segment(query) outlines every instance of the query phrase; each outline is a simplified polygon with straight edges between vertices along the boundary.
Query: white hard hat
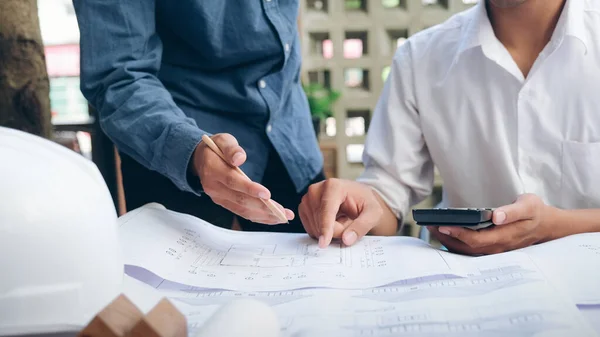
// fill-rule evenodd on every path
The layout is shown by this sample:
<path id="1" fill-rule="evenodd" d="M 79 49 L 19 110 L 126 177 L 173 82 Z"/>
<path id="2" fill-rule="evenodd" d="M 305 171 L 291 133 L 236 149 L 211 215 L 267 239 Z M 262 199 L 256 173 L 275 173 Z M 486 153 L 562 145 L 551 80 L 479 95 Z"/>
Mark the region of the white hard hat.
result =
<path id="1" fill-rule="evenodd" d="M 117 217 L 110 193 L 103 179 L 95 165 L 80 155 L 50 141 L 22 132 L 0 127 L 0 335 L 45 332 L 61 326 L 83 326 L 119 294 L 123 278 L 123 264 L 118 244 Z"/>

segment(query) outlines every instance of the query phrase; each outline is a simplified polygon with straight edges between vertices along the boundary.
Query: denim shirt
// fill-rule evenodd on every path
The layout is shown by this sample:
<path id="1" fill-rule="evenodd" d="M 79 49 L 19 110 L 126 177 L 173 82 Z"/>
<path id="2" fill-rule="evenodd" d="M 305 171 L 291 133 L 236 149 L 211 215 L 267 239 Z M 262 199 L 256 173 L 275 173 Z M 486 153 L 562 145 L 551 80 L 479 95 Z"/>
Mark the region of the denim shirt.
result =
<path id="1" fill-rule="evenodd" d="M 74 0 L 81 36 L 81 91 L 98 113 L 102 129 L 121 151 L 135 159 L 146 167 L 167 176 L 179 189 L 200 194 L 200 186 L 189 179 L 188 166 L 192 154 L 203 134 L 231 133 L 247 152 L 247 162 L 241 167 L 252 180 L 261 182 L 266 166 L 271 143 L 281 158 L 299 193 L 322 168 L 323 161 L 314 133 L 307 100 L 300 83 L 301 52 L 297 30 L 298 0 L 226 0 L 220 1 L 186 0 Z"/>

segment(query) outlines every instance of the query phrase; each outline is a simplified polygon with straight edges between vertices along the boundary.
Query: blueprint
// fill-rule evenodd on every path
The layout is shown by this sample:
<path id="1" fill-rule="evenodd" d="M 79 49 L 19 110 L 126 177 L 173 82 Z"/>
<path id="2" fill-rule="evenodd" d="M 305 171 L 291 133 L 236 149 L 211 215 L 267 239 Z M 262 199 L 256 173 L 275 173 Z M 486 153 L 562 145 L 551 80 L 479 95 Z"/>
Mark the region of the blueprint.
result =
<path id="1" fill-rule="evenodd" d="M 135 266 L 127 266 L 126 271 L 128 275 L 154 287 L 168 296 L 193 305 L 221 305 L 238 298 L 252 298 L 260 300 L 270 305 L 278 305 L 312 297 L 328 296 L 332 294 L 392 303 L 429 298 L 474 297 L 487 294 L 498 290 L 513 288 L 521 285 L 545 282 L 531 259 L 523 254 L 514 253 L 502 255 L 502 261 L 496 257 L 493 262 L 495 267 L 490 269 L 489 257 L 474 259 L 466 263 L 470 268 L 478 271 L 478 275 L 465 278 L 451 275 L 435 275 L 404 280 L 379 287 L 353 290 L 312 288 L 281 291 L 256 291 L 252 292 L 217 290 L 210 290 L 169 281 L 143 268 Z"/>
<path id="2" fill-rule="evenodd" d="M 349 248 L 337 241 L 324 249 L 320 249 L 316 241 L 304 234 L 250 233 L 224 230 L 193 217 L 150 207 L 145 207 L 129 215 L 121 221 L 120 238 L 123 244 L 126 264 L 145 268 L 167 280 L 192 286 L 243 291 L 286 290 L 310 287 L 323 287 L 353 289 L 380 286 L 401 280 L 430 275 L 449 274 L 459 276 L 469 275 L 472 271 L 463 268 L 463 257 L 434 249 L 420 240 L 413 238 L 391 237 L 366 237 Z"/>
<path id="3" fill-rule="evenodd" d="M 283 337 L 330 336 L 597 336 L 568 295 L 585 293 L 564 287 L 564 283 L 578 281 L 575 277 L 560 275 L 558 268 L 550 269 L 553 260 L 571 273 L 580 270 L 572 257 L 585 258 L 590 266 L 596 262 L 598 240 L 577 238 L 565 242 L 568 252 L 559 245 L 540 246 L 527 250 L 476 258 L 458 256 L 437 250 L 416 239 L 397 237 L 366 237 L 350 248 L 336 242 L 326 249 L 319 249 L 315 241 L 304 235 L 265 233 L 247 233 L 224 230 L 192 217 L 152 207 L 143 207 L 120 219 L 120 233 L 128 277 L 169 298 L 186 317 L 191 336 L 223 305 L 240 298 L 252 298 L 268 304 L 276 312 Z M 570 284 L 592 287 L 594 280 Z M 587 276 L 593 278 L 598 271 L 591 270 Z M 148 298 L 144 293 L 138 293 L 138 298 Z"/>
<path id="4" fill-rule="evenodd" d="M 573 304 L 557 292 L 527 255 L 518 253 L 510 253 L 497 256 L 472 259 L 465 264 L 478 271 L 477 275 L 466 277 L 458 277 L 450 275 L 421 277 L 402 281 L 380 287 L 365 289 L 301 289 L 286 291 L 254 291 L 250 292 L 219 290 L 208 290 L 168 281 L 140 267 L 130 266 L 126 268 L 127 274 L 149 284 L 174 301 L 180 310 L 186 314 L 191 333 L 199 327 L 222 305 L 241 298 L 252 298 L 267 303 L 277 312 L 283 336 L 467 336 L 593 336 L 594 333 Z"/>

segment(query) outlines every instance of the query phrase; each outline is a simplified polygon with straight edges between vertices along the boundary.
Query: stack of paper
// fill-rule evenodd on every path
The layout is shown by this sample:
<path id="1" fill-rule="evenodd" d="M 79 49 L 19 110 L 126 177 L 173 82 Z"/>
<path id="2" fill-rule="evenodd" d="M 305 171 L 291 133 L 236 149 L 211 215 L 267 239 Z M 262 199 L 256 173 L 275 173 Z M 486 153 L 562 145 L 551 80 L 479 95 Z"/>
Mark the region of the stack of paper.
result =
<path id="1" fill-rule="evenodd" d="M 202 324 L 222 305 L 236 299 L 249 297 L 260 300 L 272 306 L 278 314 L 284 336 L 395 336 L 399 335 L 564 336 L 596 336 L 572 300 L 563 294 L 556 282 L 549 281 L 553 273 L 539 268 L 545 255 L 541 246 L 531 250 L 478 258 L 464 257 L 437 250 L 416 239 L 400 237 L 365 237 L 356 246 L 348 247 L 335 243 L 326 249 L 319 249 L 315 241 L 305 235 L 293 234 L 236 232 L 218 228 L 196 218 L 147 205 L 122 217 L 120 231 L 128 275 L 151 286 L 172 299 L 187 316 L 191 332 Z M 591 298 L 585 293 L 582 297 Z"/>

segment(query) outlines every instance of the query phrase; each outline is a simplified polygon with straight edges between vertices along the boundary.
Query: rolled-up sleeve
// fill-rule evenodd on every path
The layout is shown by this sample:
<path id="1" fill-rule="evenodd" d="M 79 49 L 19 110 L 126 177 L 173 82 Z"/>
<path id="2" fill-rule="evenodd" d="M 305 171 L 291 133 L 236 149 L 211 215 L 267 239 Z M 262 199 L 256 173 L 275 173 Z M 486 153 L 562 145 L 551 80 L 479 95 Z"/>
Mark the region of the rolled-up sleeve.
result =
<path id="1" fill-rule="evenodd" d="M 421 201 L 431 194 L 433 186 L 434 170 L 432 161 L 422 132 L 419 113 L 416 106 L 413 67 L 410 52 L 410 44 L 406 43 L 397 52 L 394 58 L 392 69 L 376 107 L 367 138 L 363 158 L 365 170 L 357 180 L 370 186 L 377 191 L 399 219 L 403 219 L 411 206 Z"/>
<path id="2" fill-rule="evenodd" d="M 102 129 L 121 151 L 130 156 L 149 169 L 159 172 L 170 179 L 181 190 L 197 193 L 201 192 L 198 184 L 189 184 L 188 165 L 194 150 L 199 143 L 204 132 L 199 128 L 194 120 L 186 116 L 175 103 L 171 95 L 157 77 L 161 65 L 162 43 L 155 30 L 155 0 L 74 0 L 81 37 L 81 91 L 98 113 Z"/>

